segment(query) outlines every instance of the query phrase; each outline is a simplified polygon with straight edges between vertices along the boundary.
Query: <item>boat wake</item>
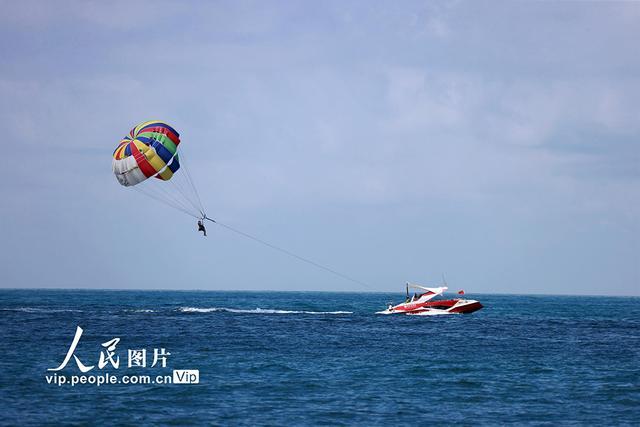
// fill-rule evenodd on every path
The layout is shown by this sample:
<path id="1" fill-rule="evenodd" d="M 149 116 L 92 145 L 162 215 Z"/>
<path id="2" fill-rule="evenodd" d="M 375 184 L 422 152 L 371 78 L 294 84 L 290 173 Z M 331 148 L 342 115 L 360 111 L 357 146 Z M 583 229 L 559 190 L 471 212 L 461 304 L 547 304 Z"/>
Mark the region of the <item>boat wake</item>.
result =
<path id="1" fill-rule="evenodd" d="M 404 313 L 405 315 L 420 316 L 431 316 L 444 315 L 461 314 L 459 313 L 443 310 L 433 309 L 419 312 L 410 312 Z M 388 310 L 380 311 L 374 314 L 382 315 L 397 314 L 397 312 L 393 312 Z"/>
<path id="2" fill-rule="evenodd" d="M 309 311 L 289 310 L 267 309 L 258 308 L 254 309 L 238 309 L 222 307 L 203 308 L 193 307 L 180 307 L 177 311 L 188 313 L 204 313 L 221 312 L 247 314 L 301 314 L 324 315 L 338 315 L 353 314 L 353 312 L 347 311 Z"/>
<path id="3" fill-rule="evenodd" d="M 417 316 L 429 316 L 446 315 L 461 314 L 459 313 L 444 310 L 434 309 L 430 309 L 430 310 L 418 312 L 410 312 L 406 313 L 406 315 Z"/>
<path id="4" fill-rule="evenodd" d="M 72 309 L 54 309 L 50 308 L 28 307 L 17 307 L 15 308 L 1 308 L 0 311 L 10 311 L 30 313 L 53 313 L 74 312 L 82 312 L 82 310 Z"/>

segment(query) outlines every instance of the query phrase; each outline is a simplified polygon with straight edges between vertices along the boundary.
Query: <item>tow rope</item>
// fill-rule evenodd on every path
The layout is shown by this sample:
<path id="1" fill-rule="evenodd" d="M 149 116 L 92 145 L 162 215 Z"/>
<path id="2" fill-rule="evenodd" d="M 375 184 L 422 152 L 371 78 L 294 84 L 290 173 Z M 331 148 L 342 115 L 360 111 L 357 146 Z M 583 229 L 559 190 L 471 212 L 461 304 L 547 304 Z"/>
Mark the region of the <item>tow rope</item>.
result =
<path id="1" fill-rule="evenodd" d="M 337 271 L 331 268 L 314 261 L 268 242 L 265 241 L 257 237 L 237 229 L 233 227 L 215 220 L 204 215 L 202 219 L 207 220 L 230 231 L 254 241 L 272 249 L 280 252 L 288 256 L 323 270 L 341 278 L 363 286 L 368 289 L 372 289 L 372 286 L 364 282 Z"/>

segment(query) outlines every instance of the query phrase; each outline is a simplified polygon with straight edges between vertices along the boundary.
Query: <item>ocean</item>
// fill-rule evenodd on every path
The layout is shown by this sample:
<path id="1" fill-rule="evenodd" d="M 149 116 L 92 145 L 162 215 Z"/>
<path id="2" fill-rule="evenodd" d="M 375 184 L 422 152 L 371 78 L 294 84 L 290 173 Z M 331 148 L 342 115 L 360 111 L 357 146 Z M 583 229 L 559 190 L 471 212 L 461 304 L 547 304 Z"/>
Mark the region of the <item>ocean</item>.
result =
<path id="1" fill-rule="evenodd" d="M 389 301 L 401 302 L 403 294 L 370 293 L 59 290 L 0 290 L 0 425 L 82 424 L 267 425 L 396 425 L 400 424 L 473 425 L 527 424 L 532 425 L 640 425 L 640 298 L 506 295 L 466 295 L 483 303 L 483 310 L 467 315 L 428 316 L 376 315 Z M 88 370 L 82 374 L 76 359 Z M 69 350 L 77 336 L 76 349 Z"/>

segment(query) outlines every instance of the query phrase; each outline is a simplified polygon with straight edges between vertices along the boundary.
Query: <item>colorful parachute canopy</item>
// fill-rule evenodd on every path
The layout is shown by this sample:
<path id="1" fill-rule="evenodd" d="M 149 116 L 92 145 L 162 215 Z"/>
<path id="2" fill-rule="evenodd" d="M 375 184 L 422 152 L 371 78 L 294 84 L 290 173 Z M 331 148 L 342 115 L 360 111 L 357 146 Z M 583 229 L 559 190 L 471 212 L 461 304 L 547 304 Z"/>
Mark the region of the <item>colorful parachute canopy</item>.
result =
<path id="1" fill-rule="evenodd" d="M 120 142 L 113 154 L 112 168 L 117 180 L 124 186 L 133 186 L 151 177 L 155 177 L 165 181 L 169 180 L 180 167 L 177 149 L 180 141 L 178 132 L 169 125 L 159 121 L 148 121 L 135 126 Z"/>

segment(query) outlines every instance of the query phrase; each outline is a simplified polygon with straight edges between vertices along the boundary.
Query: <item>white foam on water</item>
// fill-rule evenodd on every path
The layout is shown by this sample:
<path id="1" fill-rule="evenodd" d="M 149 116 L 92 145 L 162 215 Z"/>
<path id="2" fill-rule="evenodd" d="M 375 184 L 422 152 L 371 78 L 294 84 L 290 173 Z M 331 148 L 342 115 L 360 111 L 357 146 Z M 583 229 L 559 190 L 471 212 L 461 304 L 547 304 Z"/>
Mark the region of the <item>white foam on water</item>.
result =
<path id="1" fill-rule="evenodd" d="M 46 308 L 28 307 L 19 307 L 15 308 L 4 308 L 0 309 L 0 311 L 13 311 L 31 313 L 50 313 L 71 312 L 82 312 L 82 310 L 72 309 L 50 309 Z"/>
<path id="2" fill-rule="evenodd" d="M 328 314 L 332 315 L 349 314 L 353 314 L 353 312 L 347 311 L 335 311 L 321 312 L 307 311 L 303 311 L 304 314 Z"/>
<path id="3" fill-rule="evenodd" d="M 123 311 L 126 311 L 124 312 L 142 313 L 154 313 L 155 311 L 156 310 L 146 309 L 128 309 Z"/>
<path id="4" fill-rule="evenodd" d="M 303 314 L 326 315 L 330 315 L 351 314 L 354 312 L 344 311 L 305 311 L 289 310 L 267 309 L 258 308 L 254 309 L 239 309 L 220 307 L 205 308 L 191 307 L 180 307 L 177 311 L 192 313 L 200 313 L 223 312 L 235 313 L 256 314 Z"/>
<path id="5" fill-rule="evenodd" d="M 445 315 L 458 314 L 449 311 L 436 309 L 432 309 L 430 310 L 424 311 L 412 313 L 413 312 L 406 313 L 407 315 L 418 316 L 430 316 L 441 315 Z"/>

